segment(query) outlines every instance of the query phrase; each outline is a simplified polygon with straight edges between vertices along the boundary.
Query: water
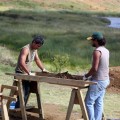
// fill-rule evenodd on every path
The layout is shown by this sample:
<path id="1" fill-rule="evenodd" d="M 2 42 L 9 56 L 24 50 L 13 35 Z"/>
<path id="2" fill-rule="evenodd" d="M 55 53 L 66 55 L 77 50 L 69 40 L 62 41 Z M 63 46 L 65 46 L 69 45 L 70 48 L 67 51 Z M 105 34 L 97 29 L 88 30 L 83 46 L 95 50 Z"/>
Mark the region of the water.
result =
<path id="1" fill-rule="evenodd" d="M 120 17 L 104 17 L 107 18 L 109 21 L 110 19 L 111 24 L 107 26 L 109 27 L 116 28 L 120 28 Z"/>

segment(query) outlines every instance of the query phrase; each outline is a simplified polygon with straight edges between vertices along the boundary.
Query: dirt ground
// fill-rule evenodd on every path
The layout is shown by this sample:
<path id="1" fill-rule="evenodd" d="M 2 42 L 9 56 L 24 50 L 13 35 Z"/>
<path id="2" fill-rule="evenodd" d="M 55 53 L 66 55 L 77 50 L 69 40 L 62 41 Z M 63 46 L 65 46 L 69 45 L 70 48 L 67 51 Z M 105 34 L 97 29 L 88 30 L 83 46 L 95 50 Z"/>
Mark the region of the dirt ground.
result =
<path id="1" fill-rule="evenodd" d="M 45 120 L 65 120 L 66 115 L 66 111 L 63 106 L 59 106 L 51 103 L 52 104 L 43 104 L 44 114 Z M 107 92 L 119 93 L 120 91 L 120 66 L 116 67 L 114 67 L 110 68 L 110 76 L 111 82 L 108 88 L 107 87 Z M 38 112 L 37 114 L 36 111 L 38 110 L 34 109 L 32 109 L 28 111 L 27 114 L 28 120 L 38 120 L 39 118 Z M 10 113 L 11 113 L 10 117 L 11 119 L 9 120 L 21 120 L 21 116 L 20 112 L 11 111 Z M 80 113 L 76 112 L 72 112 L 71 119 L 69 120 L 80 120 L 81 116 Z M 31 111 L 34 111 L 34 113 L 29 112 Z"/>
<path id="2" fill-rule="evenodd" d="M 118 67 L 111 67 L 110 70 L 110 84 L 107 90 L 110 92 L 119 93 L 120 93 L 120 66 L 116 66 Z"/>
<path id="3" fill-rule="evenodd" d="M 53 104 L 43 104 L 44 114 L 45 120 L 65 120 L 66 115 L 66 111 L 64 109 L 63 111 L 63 106 L 61 106 Z M 36 120 L 39 120 L 39 116 L 37 112 L 37 110 L 38 109 L 34 108 L 27 111 L 27 116 L 28 120 L 34 120 L 32 119 Z M 19 110 L 19 112 L 17 111 L 18 112 L 14 111 L 10 111 L 10 117 L 11 119 L 9 120 L 21 120 L 21 114 Z M 71 119 L 69 120 L 79 120 L 80 116 L 81 117 L 80 113 L 76 112 L 73 112 L 71 116 Z"/>

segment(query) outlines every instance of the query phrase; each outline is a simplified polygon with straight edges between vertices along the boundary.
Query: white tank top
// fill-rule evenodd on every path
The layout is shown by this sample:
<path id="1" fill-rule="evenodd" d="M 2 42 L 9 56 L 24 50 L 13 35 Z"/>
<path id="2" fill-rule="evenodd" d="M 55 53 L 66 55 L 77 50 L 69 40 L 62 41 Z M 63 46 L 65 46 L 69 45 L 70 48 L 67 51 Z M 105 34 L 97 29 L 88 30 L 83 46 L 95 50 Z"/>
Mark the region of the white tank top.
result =
<path id="1" fill-rule="evenodd" d="M 92 79 L 95 80 L 108 80 L 109 78 L 109 53 L 108 49 L 107 49 L 103 46 L 101 46 L 95 49 L 96 50 L 101 52 L 101 56 L 98 68 L 97 72 L 92 76 Z"/>
<path id="2" fill-rule="evenodd" d="M 35 56 L 35 52 L 36 54 L 37 50 L 32 50 L 30 46 L 30 44 L 25 45 L 22 49 L 24 48 L 28 48 L 29 50 L 29 52 L 25 62 L 28 69 L 31 71 L 31 62 L 34 60 Z M 19 54 L 17 66 L 16 67 L 15 72 L 25 73 L 20 65 L 20 56 Z"/>

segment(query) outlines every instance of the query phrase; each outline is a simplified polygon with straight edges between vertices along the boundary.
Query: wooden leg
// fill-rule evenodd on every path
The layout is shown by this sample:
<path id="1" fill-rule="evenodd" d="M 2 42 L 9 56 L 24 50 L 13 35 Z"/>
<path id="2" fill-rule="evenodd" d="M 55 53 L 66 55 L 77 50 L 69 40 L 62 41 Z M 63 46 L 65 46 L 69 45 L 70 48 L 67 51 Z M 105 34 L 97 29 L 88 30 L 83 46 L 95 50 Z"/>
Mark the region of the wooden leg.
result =
<path id="1" fill-rule="evenodd" d="M 102 120 L 106 120 L 104 113 L 102 113 Z"/>
<path id="2" fill-rule="evenodd" d="M 10 94 L 9 96 L 14 97 L 12 96 L 19 94 L 15 92 L 17 91 L 12 90 L 11 89 Z M 7 105 L 7 106 L 8 111 L 10 106 L 11 101 L 12 100 L 8 100 Z M 13 85 L 11 86 L 18 86 L 17 83 L 18 85 L 18 81 L 13 81 Z"/>
<path id="3" fill-rule="evenodd" d="M 89 120 L 88 117 L 87 111 L 86 108 L 83 97 L 81 89 L 77 89 L 77 95 L 79 104 L 81 107 L 82 112 L 84 120 Z"/>
<path id="4" fill-rule="evenodd" d="M 5 104 L 6 100 L 4 103 L 4 99 L 1 103 L 1 108 L 2 108 L 1 112 L 2 116 L 2 120 L 9 120 L 9 118 L 7 109 L 6 102 Z"/>
<path id="5" fill-rule="evenodd" d="M 0 107 L 1 109 L 2 101 L 1 103 L 2 99 L 2 95 L 1 84 L 0 86 Z"/>
<path id="6" fill-rule="evenodd" d="M 64 120 L 69 120 L 70 118 L 70 117 L 73 107 L 74 104 L 79 104 L 81 108 L 84 120 L 89 120 L 88 117 L 88 116 L 85 105 L 82 93 L 81 89 L 75 88 L 73 88 L 71 94 L 70 100 L 67 112 L 66 119 Z"/>
<path id="7" fill-rule="evenodd" d="M 71 95 L 68 108 L 66 118 L 65 120 L 69 120 L 70 118 L 73 107 L 75 98 L 75 93 L 76 95 L 75 91 L 76 93 L 75 89 L 72 89 Z"/>
<path id="8" fill-rule="evenodd" d="M 40 119 L 44 120 L 44 116 L 42 106 L 40 94 L 39 83 L 37 81 L 37 89 L 36 93 L 38 106 L 39 114 L 39 116 L 40 120 L 42 120 Z"/>
<path id="9" fill-rule="evenodd" d="M 22 112 L 22 118 L 23 120 L 27 120 L 26 112 L 25 105 L 23 92 L 22 81 L 20 80 L 18 80 L 18 90 L 20 102 L 21 114 Z"/>

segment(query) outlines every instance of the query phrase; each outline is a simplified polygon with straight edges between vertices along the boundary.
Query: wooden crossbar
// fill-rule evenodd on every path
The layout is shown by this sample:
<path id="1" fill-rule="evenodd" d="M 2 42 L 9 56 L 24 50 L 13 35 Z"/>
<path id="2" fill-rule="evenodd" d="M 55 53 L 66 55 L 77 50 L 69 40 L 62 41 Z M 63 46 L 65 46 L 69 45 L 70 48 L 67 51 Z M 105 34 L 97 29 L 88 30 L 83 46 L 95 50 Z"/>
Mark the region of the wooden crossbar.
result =
<path id="1" fill-rule="evenodd" d="M 1 90 L 2 92 L 4 88 L 7 89 L 9 89 L 17 91 L 18 89 L 18 87 L 14 86 L 3 85 L 1 86 Z"/>
<path id="2" fill-rule="evenodd" d="M 4 99 L 12 101 L 17 101 L 17 98 L 12 97 L 8 96 L 2 95 L 2 99 Z"/>

